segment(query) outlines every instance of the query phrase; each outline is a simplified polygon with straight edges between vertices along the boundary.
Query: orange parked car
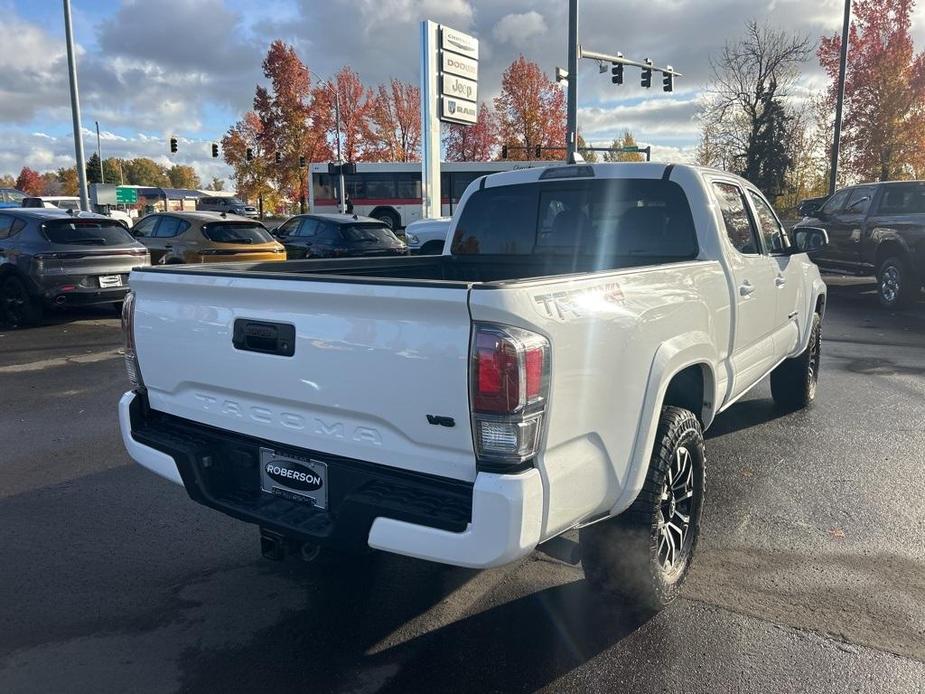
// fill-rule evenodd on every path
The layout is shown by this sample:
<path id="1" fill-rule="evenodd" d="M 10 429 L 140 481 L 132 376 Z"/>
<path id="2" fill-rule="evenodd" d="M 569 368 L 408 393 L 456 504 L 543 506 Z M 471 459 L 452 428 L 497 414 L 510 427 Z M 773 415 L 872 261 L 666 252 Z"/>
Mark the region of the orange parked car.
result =
<path id="1" fill-rule="evenodd" d="M 178 264 L 247 261 L 283 261 L 287 258 L 285 247 L 275 240 L 261 223 L 241 216 L 202 211 L 198 212 L 172 212 L 151 214 L 138 221 L 131 230 L 132 235 L 149 250 L 152 264 Z"/>

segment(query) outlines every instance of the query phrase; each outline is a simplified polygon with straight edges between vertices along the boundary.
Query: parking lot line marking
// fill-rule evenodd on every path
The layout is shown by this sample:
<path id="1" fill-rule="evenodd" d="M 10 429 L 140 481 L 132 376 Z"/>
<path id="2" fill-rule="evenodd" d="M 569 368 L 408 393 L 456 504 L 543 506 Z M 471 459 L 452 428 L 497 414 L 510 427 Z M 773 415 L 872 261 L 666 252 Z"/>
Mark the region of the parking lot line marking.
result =
<path id="1" fill-rule="evenodd" d="M 9 365 L 0 367 L 0 374 L 7 373 L 19 373 L 39 371 L 51 368 L 76 364 L 88 364 L 122 357 L 124 352 L 120 349 L 74 356 L 53 358 L 20 364 Z"/>

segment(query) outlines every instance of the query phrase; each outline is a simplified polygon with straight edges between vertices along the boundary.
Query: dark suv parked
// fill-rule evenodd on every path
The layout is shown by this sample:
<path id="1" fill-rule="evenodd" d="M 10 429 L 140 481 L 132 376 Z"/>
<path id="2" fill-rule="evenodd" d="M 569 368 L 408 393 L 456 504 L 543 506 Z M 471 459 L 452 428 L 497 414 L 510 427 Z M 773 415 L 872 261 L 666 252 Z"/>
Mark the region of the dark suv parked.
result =
<path id="1" fill-rule="evenodd" d="M 375 218 L 343 214 L 307 214 L 292 217 L 277 228 L 272 234 L 285 246 L 288 259 L 347 257 L 364 257 L 408 255 L 408 246 L 396 237 L 389 225 Z"/>
<path id="2" fill-rule="evenodd" d="M 44 307 L 53 306 L 100 304 L 121 302 L 127 290 L 127 276 L 133 267 L 151 264 L 148 251 L 132 237 L 125 227 L 109 218 L 100 215 L 39 208 L 35 209 L 0 209 L 0 318 L 16 325 L 29 325 L 39 321 Z"/>
<path id="3" fill-rule="evenodd" d="M 838 191 L 812 216 L 804 219 L 794 227 L 815 227 L 825 229 L 830 242 L 812 258 L 823 269 L 862 275 L 876 274 L 880 303 L 889 309 L 914 301 L 919 295 L 925 275 L 925 181 L 906 181 L 856 185 Z"/>

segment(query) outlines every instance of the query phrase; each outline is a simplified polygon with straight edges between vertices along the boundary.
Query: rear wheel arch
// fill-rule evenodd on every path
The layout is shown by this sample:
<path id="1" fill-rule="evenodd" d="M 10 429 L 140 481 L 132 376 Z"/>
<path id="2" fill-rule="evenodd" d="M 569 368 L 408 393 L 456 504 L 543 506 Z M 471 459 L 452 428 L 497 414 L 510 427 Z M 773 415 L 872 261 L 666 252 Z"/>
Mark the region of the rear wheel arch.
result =
<path id="1" fill-rule="evenodd" d="M 660 407 L 673 406 L 688 410 L 694 414 L 705 428 L 712 419 L 715 388 L 712 368 L 705 362 L 697 362 L 680 369 L 669 378 Z"/>
<path id="2" fill-rule="evenodd" d="M 907 249 L 903 243 L 895 239 L 889 239 L 880 243 L 877 248 L 875 256 L 875 271 L 879 269 L 882 262 L 891 257 L 897 257 L 903 259 L 907 259 L 909 255 Z"/>

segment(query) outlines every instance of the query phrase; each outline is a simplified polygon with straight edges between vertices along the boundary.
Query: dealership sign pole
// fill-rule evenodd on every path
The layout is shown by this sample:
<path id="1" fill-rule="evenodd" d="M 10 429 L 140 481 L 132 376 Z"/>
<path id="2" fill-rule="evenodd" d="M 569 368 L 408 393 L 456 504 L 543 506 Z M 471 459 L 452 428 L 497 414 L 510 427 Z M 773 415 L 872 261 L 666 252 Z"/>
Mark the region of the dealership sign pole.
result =
<path id="1" fill-rule="evenodd" d="M 424 219 L 440 217 L 442 213 L 440 163 L 440 137 L 441 121 L 466 126 L 476 124 L 478 114 L 478 40 L 471 36 L 431 21 L 422 21 L 421 26 L 421 107 L 422 137 L 422 215 Z"/>

